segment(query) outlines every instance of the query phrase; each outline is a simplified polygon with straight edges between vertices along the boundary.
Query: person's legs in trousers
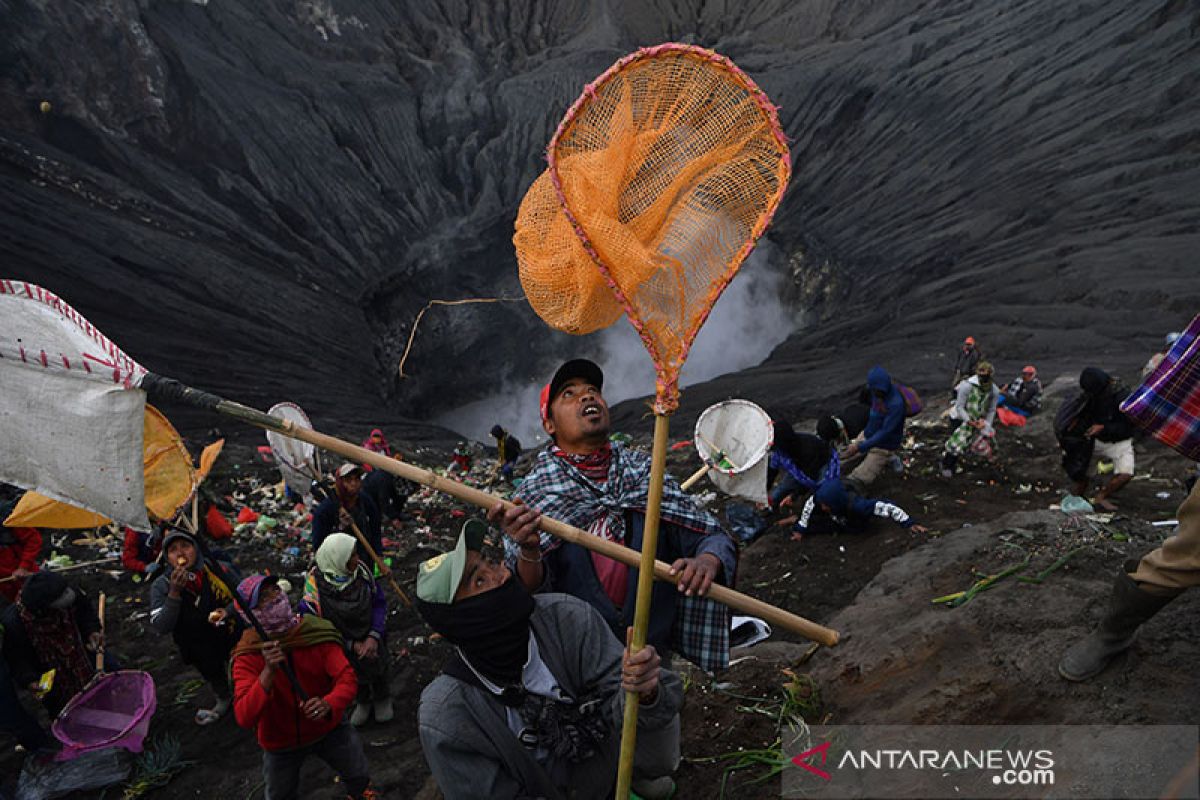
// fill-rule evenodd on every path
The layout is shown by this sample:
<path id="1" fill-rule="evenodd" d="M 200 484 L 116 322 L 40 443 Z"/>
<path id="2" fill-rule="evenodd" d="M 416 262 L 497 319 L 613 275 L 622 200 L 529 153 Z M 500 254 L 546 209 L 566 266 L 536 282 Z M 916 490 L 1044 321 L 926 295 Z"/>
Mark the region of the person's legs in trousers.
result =
<path id="1" fill-rule="evenodd" d="M 848 476 L 864 487 L 871 485 L 879 476 L 888 463 L 893 451 L 873 447 L 864 457 L 862 462 Z"/>
<path id="2" fill-rule="evenodd" d="M 312 747 L 304 747 L 296 750 L 276 752 L 263 751 L 263 771 L 265 782 L 265 800 L 295 800 L 299 799 L 300 769 Z"/>
<path id="3" fill-rule="evenodd" d="M 369 767 L 360 738 L 353 727 L 344 722 L 312 746 L 313 752 L 340 775 L 351 797 L 359 797 L 370 784 Z"/>

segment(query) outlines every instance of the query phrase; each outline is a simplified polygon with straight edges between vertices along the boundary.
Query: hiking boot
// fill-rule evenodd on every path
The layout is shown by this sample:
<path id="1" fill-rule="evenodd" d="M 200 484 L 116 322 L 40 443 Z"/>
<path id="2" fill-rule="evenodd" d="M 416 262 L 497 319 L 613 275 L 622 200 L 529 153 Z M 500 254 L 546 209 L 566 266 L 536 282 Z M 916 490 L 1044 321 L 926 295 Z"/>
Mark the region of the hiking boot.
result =
<path id="1" fill-rule="evenodd" d="M 1057 668 L 1063 678 L 1073 681 L 1085 681 L 1099 674 L 1113 658 L 1131 646 L 1135 640 L 1140 625 L 1149 619 L 1170 601 L 1173 597 L 1152 595 L 1142 590 L 1128 574 L 1122 573 L 1116 580 L 1108 611 L 1097 627 L 1088 636 L 1074 644 L 1063 657 Z"/>
<path id="2" fill-rule="evenodd" d="M 670 775 L 649 779 L 632 779 L 631 784 L 631 792 L 644 800 L 669 800 L 674 794 L 676 786 Z"/>
<path id="3" fill-rule="evenodd" d="M 374 700 L 374 714 L 376 722 L 383 723 L 390 722 L 394 717 L 394 712 L 391 696 L 385 696 Z"/>
<path id="4" fill-rule="evenodd" d="M 371 712 L 371 706 L 365 702 L 357 702 L 351 715 L 350 722 L 353 727 L 360 727 L 364 725 L 369 721 Z"/>

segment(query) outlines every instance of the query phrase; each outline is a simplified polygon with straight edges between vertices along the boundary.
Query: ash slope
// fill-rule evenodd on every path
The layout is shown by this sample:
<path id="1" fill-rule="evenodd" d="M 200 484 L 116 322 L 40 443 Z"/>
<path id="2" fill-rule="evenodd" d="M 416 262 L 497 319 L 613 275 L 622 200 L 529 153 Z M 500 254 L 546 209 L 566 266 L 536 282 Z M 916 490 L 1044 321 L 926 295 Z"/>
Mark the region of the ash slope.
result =
<path id="1" fill-rule="evenodd" d="M 510 238 L 512 221 L 554 125 L 585 82 L 634 47 L 679 39 L 715 48 L 738 61 L 778 103 L 794 147 L 795 177 L 770 236 L 790 257 L 795 278 L 791 301 L 817 322 L 785 342 L 762 367 L 692 390 L 688 407 L 730 394 L 760 394 L 793 408 L 851 385 L 870 361 L 885 360 L 920 384 L 946 369 L 938 347 L 972 331 L 995 353 L 1059 364 L 1066 355 L 1127 360 L 1200 308 L 1196 259 L 1200 241 L 1200 11 L 1187 1 L 1069 3 L 903 0 L 894 3 L 840 2 L 498 2 L 483 10 L 463 0 L 396 3 L 342 0 L 115 0 L 101 5 L 52 0 L 3 0 L 0 87 L 0 251 L 5 276 L 34 280 L 63 295 L 148 367 L 258 406 L 287 398 L 339 423 L 400 422 L 490 392 L 503 378 L 543 379 L 547 364 L 573 343 L 551 334 L 522 303 L 467 306 L 426 315 L 403 382 L 394 377 L 413 319 L 427 300 L 520 294 Z"/>

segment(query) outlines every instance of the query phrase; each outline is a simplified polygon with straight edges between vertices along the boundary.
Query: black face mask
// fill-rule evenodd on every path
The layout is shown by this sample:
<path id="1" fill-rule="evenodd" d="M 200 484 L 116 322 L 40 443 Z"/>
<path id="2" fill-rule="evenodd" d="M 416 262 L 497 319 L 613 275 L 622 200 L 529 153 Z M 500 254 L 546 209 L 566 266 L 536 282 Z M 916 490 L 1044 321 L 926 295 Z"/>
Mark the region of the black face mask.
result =
<path id="1" fill-rule="evenodd" d="M 491 681 L 501 686 L 520 685 L 523 668 L 528 658 L 529 620 L 535 606 L 534 599 L 514 576 L 497 588 L 451 604 L 438 604 L 417 600 L 418 611 L 433 629 L 443 635 L 447 641 L 458 647 L 470 665 Z"/>

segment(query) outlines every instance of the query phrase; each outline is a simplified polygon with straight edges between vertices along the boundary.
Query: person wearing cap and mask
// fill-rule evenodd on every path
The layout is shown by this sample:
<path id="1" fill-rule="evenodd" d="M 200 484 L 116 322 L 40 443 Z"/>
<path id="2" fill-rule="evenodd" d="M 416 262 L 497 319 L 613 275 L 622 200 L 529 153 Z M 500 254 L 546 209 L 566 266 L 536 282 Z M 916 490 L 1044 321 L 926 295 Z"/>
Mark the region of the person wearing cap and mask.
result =
<path id="1" fill-rule="evenodd" d="M 511 480 L 516 463 L 522 452 L 522 447 L 519 440 L 499 425 L 494 425 L 489 433 L 497 442 L 497 457 L 500 468 L 500 473 L 504 480 Z"/>
<path id="2" fill-rule="evenodd" d="M 650 476 L 650 455 L 610 440 L 609 410 L 601 393 L 604 374 L 594 362 L 577 358 L 562 365 L 542 391 L 541 412 L 544 430 L 554 441 L 540 453 L 515 494 L 515 503 L 507 508 L 499 501 L 487 515 L 507 536 L 507 562 L 527 589 L 565 592 L 590 603 L 601 615 L 618 641 L 632 622 L 638 570 L 583 548 L 540 533 L 536 526 L 541 513 L 637 551 L 641 546 Z M 664 479 L 658 554 L 679 577 L 677 587 L 660 581 L 654 584 L 647 639 L 663 657 L 675 650 L 708 672 L 728 666 L 728 610 L 704 597 L 712 582 L 732 583 L 736 566 L 736 547 L 714 516 L 697 506 L 669 474 Z"/>
<path id="3" fill-rule="evenodd" d="M 394 717 L 390 685 L 390 661 L 386 641 L 387 602 L 383 587 L 375 580 L 371 570 L 360 560 L 356 552 L 356 539 L 346 534 L 334 533 L 327 537 L 315 554 L 315 564 L 306 577 L 303 598 L 299 606 L 301 612 L 319 616 L 332 622 L 343 637 L 347 656 L 355 670 L 359 687 L 356 705 L 349 719 L 354 727 L 365 725 L 374 709 L 376 722 L 390 722 Z"/>
<path id="4" fill-rule="evenodd" d="M 343 463 L 335 472 L 333 492 L 328 494 L 313 510 L 311 546 L 317 551 L 328 535 L 334 532 L 341 532 L 353 535 L 352 521 L 377 553 L 383 553 L 381 519 L 379 509 L 369 495 L 362 491 L 363 471 L 359 464 Z M 373 564 L 369 551 L 360 542 L 355 545 L 359 556 L 364 563 Z"/>
<path id="5" fill-rule="evenodd" d="M 1129 393 L 1122 383 L 1097 367 L 1087 367 L 1080 375 L 1080 394 L 1061 405 L 1055 421 L 1055 432 L 1063 452 L 1062 465 L 1072 483 L 1071 491 L 1077 496 L 1085 496 L 1089 487 L 1089 469 L 1093 454 L 1113 460 L 1114 474 L 1092 500 L 1093 504 L 1105 510 L 1116 510 L 1116 506 L 1108 500 L 1133 478 L 1135 459 L 1132 440 L 1133 424 L 1118 407 Z"/>
<path id="6" fill-rule="evenodd" d="M 35 691 L 41 675 L 53 668 L 56 672 L 52 689 L 41 699 L 50 717 L 56 717 L 69 700 L 86 686 L 95 673 L 95 653 L 103 644 L 100 621 L 89 599 L 80 589 L 70 586 L 62 576 L 53 572 L 39 572 L 30 577 L 23 588 L 18 602 L 6 609 L 0 620 L 5 632 L 4 653 L 14 681 Z M 105 650 L 105 668 L 111 670 L 117 667 L 115 656 Z"/>
<path id="7" fill-rule="evenodd" d="M 1021 375 L 1001 389 L 1002 393 L 999 400 L 999 406 L 1007 408 L 1024 416 L 1030 416 L 1039 410 L 1042 402 L 1043 388 L 1034 365 L 1026 365 L 1023 369 Z"/>
<path id="8" fill-rule="evenodd" d="M 968 335 L 964 340 L 956 356 L 954 367 L 954 375 L 951 387 L 951 397 L 952 403 L 957 395 L 957 389 L 961 382 L 975 375 L 977 365 L 982 358 L 982 353 L 977 346 L 976 340 Z"/>
<path id="9" fill-rule="evenodd" d="M 646 786 L 650 779 L 674 768 L 679 755 L 644 748 L 645 742 L 677 720 L 683 692 L 678 677 L 661 666 L 661 657 L 651 644 L 633 654 L 609 633 L 609 626 L 591 606 L 573 597 L 556 593 L 530 595 L 507 566 L 487 560 L 481 552 L 487 527 L 480 520 L 467 520 L 454 550 L 422 563 L 418 568 L 416 608 L 427 623 L 456 649 L 442 673 L 422 691 L 419 710 L 419 733 L 425 757 L 446 800 L 529 798 L 608 798 L 613 794 L 626 690 L 639 697 L 638 732 L 633 788 L 641 797 L 666 796 L 674 786 Z"/>
<path id="10" fill-rule="evenodd" d="M 297 614 L 274 576 L 253 575 L 242 580 L 236 589 L 268 636 L 266 643 L 246 619 L 247 627 L 232 654 L 231 671 L 234 687 L 234 711 L 239 726 L 255 730 L 263 755 L 266 800 L 293 800 L 300 797 L 300 771 L 308 756 L 317 756 L 338 773 L 351 798 L 374 798 L 379 795 L 371 788 L 368 765 L 358 733 L 344 720 L 344 712 L 357 694 L 355 673 L 344 652 L 342 636 L 332 622 L 310 614 Z M 307 699 L 301 700 L 282 667 L 288 662 Z"/>
<path id="11" fill-rule="evenodd" d="M 976 374 L 958 385 L 955 404 L 949 417 L 958 420 L 960 424 L 945 442 L 941 466 L 943 478 L 953 477 L 959 457 L 970 448 L 973 452 L 983 452 L 990 456 L 991 452 L 990 438 L 994 436 L 993 424 L 999 396 L 999 392 L 992 379 L 994 370 L 990 362 L 980 361 L 976 368 Z"/>
<path id="12" fill-rule="evenodd" d="M 230 588 L 240 577 L 235 566 L 221 551 L 214 551 L 204 554 L 194 536 L 177 529 L 167 527 L 159 560 L 162 565 L 151 587 L 149 620 L 151 629 L 161 635 L 171 634 L 183 662 L 196 668 L 216 695 L 216 704 L 211 708 L 199 708 L 194 715 L 198 725 L 208 725 L 218 720 L 230 708 L 231 692 L 227 672 L 229 656 L 241 633 L 239 620 L 228 612 L 233 599 Z"/>

